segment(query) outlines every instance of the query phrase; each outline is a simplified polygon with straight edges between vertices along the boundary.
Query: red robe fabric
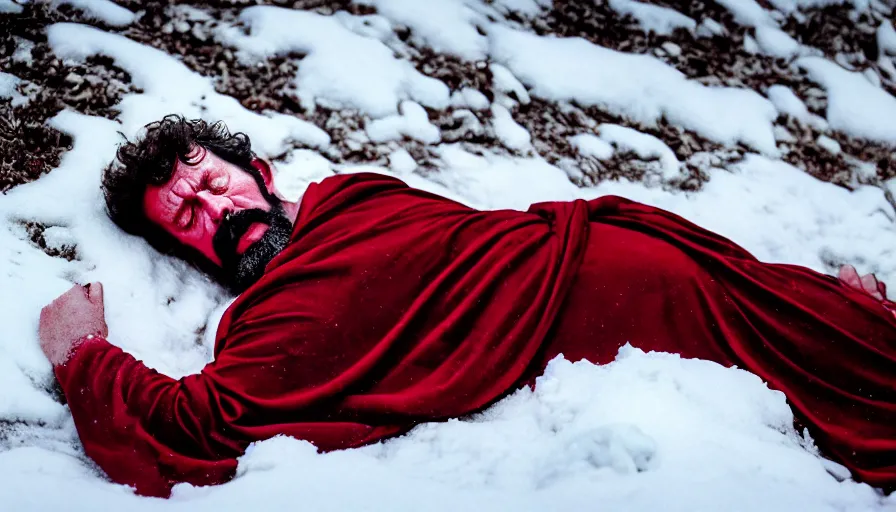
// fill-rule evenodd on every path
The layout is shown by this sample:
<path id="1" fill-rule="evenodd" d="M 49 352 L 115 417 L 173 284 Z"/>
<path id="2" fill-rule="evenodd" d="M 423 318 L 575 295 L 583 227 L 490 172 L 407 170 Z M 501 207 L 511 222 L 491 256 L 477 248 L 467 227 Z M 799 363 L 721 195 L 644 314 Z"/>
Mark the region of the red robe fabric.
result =
<path id="1" fill-rule="evenodd" d="M 761 263 L 738 246 L 665 211 L 611 196 L 588 201 L 540 203 L 525 212 L 506 210 L 481 212 L 374 173 L 332 177 L 310 186 L 303 199 L 290 245 L 270 263 L 263 278 L 239 297 L 224 315 L 217 332 L 215 359 L 198 374 L 175 380 L 151 370 L 104 339 L 87 340 L 57 372 L 86 453 L 116 482 L 132 485 L 141 495 L 168 496 L 173 483 L 216 484 L 230 479 L 247 444 L 282 434 L 310 441 L 324 451 L 355 447 L 400 434 L 421 422 L 446 419 L 478 411 L 535 378 L 555 355 L 607 364 L 626 341 L 641 349 L 673 352 L 749 369 L 783 393 L 826 454 L 850 468 L 856 477 L 887 489 L 896 486 L 896 319 L 874 299 L 841 285 L 836 279 L 796 266 Z"/>

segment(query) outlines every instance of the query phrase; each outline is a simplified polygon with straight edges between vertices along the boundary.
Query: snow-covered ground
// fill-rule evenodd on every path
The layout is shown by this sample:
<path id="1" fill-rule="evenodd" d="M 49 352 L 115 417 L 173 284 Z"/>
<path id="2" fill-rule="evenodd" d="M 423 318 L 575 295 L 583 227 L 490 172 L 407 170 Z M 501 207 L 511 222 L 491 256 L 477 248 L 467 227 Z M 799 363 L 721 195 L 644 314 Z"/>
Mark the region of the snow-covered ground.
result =
<path id="1" fill-rule="evenodd" d="M 838 1 L 772 0 L 778 11 L 768 11 L 752 0 L 717 1 L 752 32 L 743 43 L 759 54 L 786 58 L 827 92 L 825 116 L 814 114 L 785 82 L 759 90 L 704 83 L 649 53 L 634 54 L 603 47 L 585 39 L 539 35 L 518 20 L 536 18 L 552 7 L 550 0 L 361 0 L 377 14 L 325 13 L 274 7 L 249 7 L 216 19 L 216 11 L 174 7 L 178 16 L 206 27 L 208 36 L 249 67 L 286 55 L 298 69 L 289 84 L 309 116 L 250 110 L 173 55 L 133 40 L 120 32 L 140 15 L 106 0 L 53 0 L 100 24 L 56 23 L 46 29 L 47 42 L 57 58 L 70 63 L 104 55 L 130 76 L 132 88 L 123 93 L 108 118 L 63 109 L 48 123 L 74 140 L 53 171 L 0 197 L 0 499 L 3 510 L 243 510 L 249 508 L 327 510 L 812 510 L 896 510 L 896 498 L 850 480 L 841 467 L 819 457 L 808 434 L 796 431 L 785 398 L 746 371 L 625 347 L 609 366 L 555 359 L 534 391 L 524 388 L 476 417 L 421 426 L 402 438 L 356 450 L 320 455 L 307 443 L 281 437 L 257 444 L 243 457 L 235 481 L 215 488 L 178 487 L 170 501 L 143 498 L 106 480 L 83 455 L 68 411 L 53 391 L 51 368 L 37 345 L 39 309 L 76 282 L 103 281 L 111 340 L 161 372 L 177 377 L 200 370 L 211 356 L 215 327 L 231 297 L 183 263 L 158 255 L 141 240 L 123 234 L 105 217 L 98 183 L 123 133 L 132 138 L 145 124 L 172 112 L 226 122 L 232 129 L 248 133 L 258 154 L 275 160 L 279 188 L 298 198 L 308 183 L 335 173 L 375 170 L 481 208 L 526 208 L 532 202 L 616 194 L 665 208 L 737 241 L 765 261 L 796 263 L 827 272 L 848 261 L 896 287 L 894 183 L 873 163 L 851 157 L 850 189 L 820 181 L 782 160 L 782 144 L 794 140 L 780 121 L 789 118 L 820 131 L 818 146 L 841 152 L 836 136 L 896 146 L 896 101 L 888 84 L 895 78 L 896 32 L 886 19 L 877 28 L 878 63 L 871 73 L 847 70 L 819 50 L 799 43 L 782 30 L 784 14 Z M 580 169 L 542 150 L 519 118 L 522 107 L 537 101 L 563 108 L 596 109 L 625 122 L 588 122 L 568 139 L 578 160 L 599 166 L 623 156 L 644 162 L 644 180 L 606 180 L 580 187 Z M 709 37 L 726 29 L 710 18 L 696 20 L 674 10 L 633 0 L 609 0 L 610 9 L 659 34 L 682 30 Z M 412 46 L 489 67 L 489 90 L 453 89 L 411 60 Z M 721 148 L 702 156 L 706 182 L 694 193 L 676 187 L 689 168 L 664 139 L 637 129 L 668 123 Z M 352 113 L 364 122 L 344 138 L 359 147 L 384 146 L 389 158 L 370 162 L 327 159 L 337 142 L 330 127 L 316 125 L 310 113 L 323 108 Z M 434 119 L 448 111 L 477 123 L 498 142 L 494 148 L 448 141 Z M 19 77 L 0 72 L 0 96 L 18 104 L 30 101 Z M 855 10 L 892 12 L 893 2 L 852 0 Z M 27 1 L 0 0 L 0 12 L 20 12 Z M 719 156 L 736 147 L 743 157 L 730 164 Z M 33 225 L 40 225 L 43 249 L 34 243 Z M 664 56 L 680 51 L 664 43 Z"/>

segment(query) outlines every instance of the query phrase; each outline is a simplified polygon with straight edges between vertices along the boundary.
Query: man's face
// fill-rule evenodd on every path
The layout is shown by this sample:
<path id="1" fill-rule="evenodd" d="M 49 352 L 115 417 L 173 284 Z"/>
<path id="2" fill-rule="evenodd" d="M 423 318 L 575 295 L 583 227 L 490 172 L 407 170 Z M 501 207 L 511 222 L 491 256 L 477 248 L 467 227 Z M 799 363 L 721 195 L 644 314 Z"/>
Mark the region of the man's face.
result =
<path id="1" fill-rule="evenodd" d="M 270 192 L 271 186 L 269 174 L 262 173 L 267 190 L 261 190 L 258 181 L 246 171 L 195 144 L 183 162 L 176 158 L 173 175 L 169 181 L 159 186 L 149 186 L 144 196 L 144 210 L 149 220 L 160 226 L 185 245 L 193 248 L 233 277 L 243 280 L 250 273 L 253 281 L 259 277 L 265 266 L 285 245 L 291 232 L 291 223 L 286 217 L 280 202 Z"/>

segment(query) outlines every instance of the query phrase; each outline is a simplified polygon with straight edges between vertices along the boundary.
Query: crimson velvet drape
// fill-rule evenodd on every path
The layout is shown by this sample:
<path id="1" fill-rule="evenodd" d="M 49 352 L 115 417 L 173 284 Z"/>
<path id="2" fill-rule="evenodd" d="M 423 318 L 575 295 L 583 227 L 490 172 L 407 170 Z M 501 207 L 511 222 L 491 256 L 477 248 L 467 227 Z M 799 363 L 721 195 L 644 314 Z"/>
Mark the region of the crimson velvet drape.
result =
<path id="1" fill-rule="evenodd" d="M 783 392 L 824 451 L 871 484 L 888 487 L 896 485 L 896 320 L 874 299 L 840 285 L 836 279 L 796 266 L 763 264 L 735 244 L 664 211 L 612 196 L 587 201 L 540 203 L 523 212 L 507 210 L 481 212 L 374 173 L 335 176 L 310 186 L 304 197 L 290 245 L 270 263 L 263 278 L 234 301 L 219 325 L 214 360 L 198 374 L 175 380 L 156 372 L 101 338 L 85 341 L 66 364 L 55 368 L 86 452 L 115 481 L 134 486 L 139 494 L 167 496 L 173 483 L 216 484 L 233 477 L 237 458 L 251 442 L 282 434 L 310 441 L 324 451 L 354 447 L 400 434 L 421 422 L 457 417 L 483 408 L 536 377 L 554 355 L 608 363 L 626 341 L 645 350 L 669 351 L 749 369 Z"/>

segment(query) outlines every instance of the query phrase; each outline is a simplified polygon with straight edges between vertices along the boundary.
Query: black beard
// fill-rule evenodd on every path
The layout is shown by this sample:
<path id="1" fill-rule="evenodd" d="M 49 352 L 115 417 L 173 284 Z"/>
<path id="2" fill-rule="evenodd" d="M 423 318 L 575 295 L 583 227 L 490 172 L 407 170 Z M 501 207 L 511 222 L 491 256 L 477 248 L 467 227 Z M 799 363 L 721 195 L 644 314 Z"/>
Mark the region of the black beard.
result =
<path id="1" fill-rule="evenodd" d="M 255 209 L 242 210 L 225 216 L 213 238 L 213 248 L 221 261 L 224 276 L 233 292 L 240 293 L 261 278 L 268 263 L 285 248 L 291 237 L 293 225 L 287 216 L 281 204 L 277 202 L 270 211 Z M 241 255 L 236 253 L 239 241 L 253 223 L 267 224 L 268 228 L 260 239 L 248 247 Z"/>

